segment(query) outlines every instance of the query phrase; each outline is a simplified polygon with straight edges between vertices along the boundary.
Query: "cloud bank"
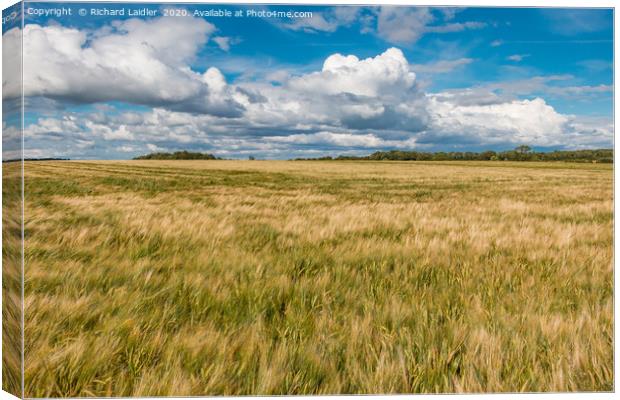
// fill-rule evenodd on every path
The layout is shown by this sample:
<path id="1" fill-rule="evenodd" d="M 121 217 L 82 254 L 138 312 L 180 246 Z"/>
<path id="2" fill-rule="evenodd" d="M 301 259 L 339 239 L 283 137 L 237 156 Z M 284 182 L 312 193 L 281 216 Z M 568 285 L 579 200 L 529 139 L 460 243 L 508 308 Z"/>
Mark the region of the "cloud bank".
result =
<path id="1" fill-rule="evenodd" d="M 372 57 L 361 59 L 357 55 L 333 54 L 325 58 L 321 69 L 301 74 L 279 74 L 277 79 L 245 82 L 229 82 L 218 68 L 210 67 L 201 72 L 190 68 L 201 48 L 210 44 L 226 50 L 229 42 L 215 35 L 215 26 L 199 18 L 188 23 L 185 19 L 161 18 L 149 20 L 129 19 L 89 32 L 60 26 L 27 25 L 24 29 L 25 95 L 32 99 L 49 99 L 67 105 L 90 104 L 88 111 L 67 112 L 62 116 L 45 116 L 28 125 L 26 131 L 26 156 L 36 157 L 43 153 L 47 156 L 123 158 L 150 151 L 188 149 L 211 152 L 226 157 L 241 157 L 250 154 L 262 157 L 284 158 L 330 154 L 365 154 L 373 150 L 394 149 L 458 149 L 462 146 L 504 147 L 522 144 L 561 148 L 606 147 L 613 142 L 611 121 L 560 114 L 541 97 L 521 98 L 497 92 L 511 90 L 508 84 L 431 93 L 425 92 L 418 83 L 416 72 L 429 72 L 429 65 L 411 65 L 398 47 L 391 47 Z M 376 13 L 378 32 L 394 41 L 415 41 L 418 29 L 427 30 L 432 17 L 422 9 L 393 9 L 384 7 Z M 444 73 L 475 61 L 468 58 L 439 62 L 433 67 Z M 10 99 L 19 95 L 19 84 L 3 81 L 4 97 Z M 607 87 L 566 87 L 559 89 L 567 93 L 606 91 Z M 446 32 L 477 28 L 472 24 L 452 23 L 440 28 Z M 111 106 L 95 107 L 111 101 L 138 105 L 139 112 Z M 546 84 L 555 77 L 526 82 L 534 89 L 549 88 Z M 21 32 L 16 28 L 4 34 L 4 43 L 19 39 Z M 398 24 L 405 11 L 408 22 L 415 19 L 419 24 Z M 349 14 L 331 18 L 350 19 Z M 382 30 L 382 26 L 391 26 L 390 31 Z"/>

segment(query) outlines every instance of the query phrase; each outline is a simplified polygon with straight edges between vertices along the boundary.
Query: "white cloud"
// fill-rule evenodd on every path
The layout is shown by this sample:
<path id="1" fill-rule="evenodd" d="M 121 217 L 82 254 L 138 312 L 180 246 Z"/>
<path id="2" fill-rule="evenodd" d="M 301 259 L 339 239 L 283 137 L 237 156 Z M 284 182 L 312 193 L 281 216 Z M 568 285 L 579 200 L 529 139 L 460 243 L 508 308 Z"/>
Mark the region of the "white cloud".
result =
<path id="1" fill-rule="evenodd" d="M 150 152 L 162 152 L 167 150 L 154 144 L 150 143 L 146 144 L 146 146 Z"/>
<path id="2" fill-rule="evenodd" d="M 103 136 L 106 140 L 132 140 L 136 137 L 128 129 L 126 125 L 120 125 L 117 129 L 109 131 L 104 133 Z"/>
<path id="3" fill-rule="evenodd" d="M 3 71 L 2 75 L 3 79 L 3 97 L 8 97 L 7 94 L 12 95 L 12 97 L 21 97 L 21 62 L 22 55 L 21 48 L 22 44 L 21 39 L 21 31 L 17 28 L 15 28 L 3 33 L 2 42 L 3 47 L 2 54 L 2 65 Z"/>
<path id="4" fill-rule="evenodd" d="M 108 32 L 99 31 L 91 38 L 84 32 L 63 27 L 28 25 L 25 30 L 34 44 L 27 51 L 31 61 L 40 62 L 40 71 L 31 70 L 27 95 L 86 102 L 124 101 L 153 106 L 149 112 L 115 112 L 101 107 L 87 113 L 67 113 L 61 118 L 41 118 L 27 127 L 25 138 L 30 155 L 48 149 L 50 155 L 98 157 L 103 151 L 111 157 L 133 152 L 193 149 L 228 156 L 253 154 L 263 157 L 284 157 L 316 155 L 329 149 L 343 154 L 349 151 L 395 148 L 409 149 L 445 143 L 475 143 L 480 146 L 522 143 L 539 146 L 589 146 L 611 143 L 613 131 L 605 121 L 583 119 L 559 113 L 541 98 L 530 95 L 544 90 L 551 95 L 581 95 L 611 92 L 611 86 L 578 86 L 556 85 L 574 78 L 568 75 L 536 77 L 518 81 L 494 83 L 472 88 L 424 94 L 417 83 L 416 72 L 446 73 L 473 61 L 469 57 L 419 65 L 410 64 L 400 49 L 393 47 L 374 57 L 361 59 L 354 55 L 331 54 L 318 71 L 295 75 L 280 69 L 263 80 L 228 83 L 219 69 L 212 67 L 200 74 L 187 67 L 197 51 L 197 46 L 180 45 L 176 49 L 172 40 L 158 42 L 154 28 L 165 28 L 174 32 L 173 36 L 204 44 L 215 28 L 206 22 L 183 32 L 187 24 L 168 26 L 167 20 L 135 21 L 116 22 Z M 412 41 L 413 32 L 390 33 Z M 421 21 L 425 19 L 423 9 L 415 9 Z M 524 94 L 534 98 L 523 100 Z"/>
<path id="5" fill-rule="evenodd" d="M 237 38 L 228 37 L 222 36 L 217 36 L 212 39 L 218 46 L 220 49 L 226 52 L 229 52 L 232 45 L 237 44 L 241 41 Z"/>
<path id="6" fill-rule="evenodd" d="M 277 70 L 267 74 L 265 78 L 267 82 L 273 82 L 282 83 L 287 81 L 291 76 L 290 72 L 282 69 L 281 70 Z"/>
<path id="7" fill-rule="evenodd" d="M 242 107 L 233 100 L 233 90 L 214 89 L 210 85 L 210 78 L 193 71 L 187 66 L 215 30 L 214 26 L 203 19 L 160 18 L 149 20 L 132 19 L 117 21 L 91 34 L 76 29 L 53 25 L 43 27 L 36 24 L 29 24 L 24 27 L 24 83 L 23 88 L 25 96 L 42 96 L 76 102 L 122 101 L 153 106 L 164 106 L 175 109 L 226 116 L 239 115 Z M 3 82 L 4 98 L 19 97 L 19 85 L 11 82 Z M 10 44 L 19 38 L 19 28 L 15 28 L 4 35 L 4 42 Z"/>
<path id="8" fill-rule="evenodd" d="M 470 64 L 474 61 L 472 58 L 458 58 L 460 59 L 448 60 L 442 60 L 435 62 L 427 64 L 417 64 L 411 65 L 411 69 L 417 73 L 429 73 L 433 74 L 446 73 L 450 72 L 459 67 Z"/>
<path id="9" fill-rule="evenodd" d="M 497 47 L 502 45 L 504 43 L 500 40 L 495 40 L 490 43 L 491 48 L 492 47 Z"/>
<path id="10" fill-rule="evenodd" d="M 425 31 L 427 25 L 431 23 L 434 19 L 429 9 L 425 8 L 396 7 L 384 6 L 381 7 L 377 17 L 377 32 L 379 36 L 390 42 L 397 43 L 414 43 L 422 36 Z"/>
<path id="11" fill-rule="evenodd" d="M 222 50 L 228 52 L 230 49 L 230 38 L 228 37 L 214 37 L 213 40 Z"/>
<path id="12" fill-rule="evenodd" d="M 506 59 L 510 61 L 519 62 L 523 60 L 525 58 L 531 56 L 528 54 L 515 54 L 507 57 Z"/>
<path id="13" fill-rule="evenodd" d="M 432 122 L 429 130 L 436 136 L 463 136 L 476 139 L 477 143 L 485 144 L 504 143 L 526 143 L 538 146 L 565 146 L 571 148 L 577 148 L 591 146 L 610 146 L 614 134 L 609 124 L 601 121 L 587 121 L 576 116 L 559 114 L 555 109 L 540 98 L 529 100 L 515 100 L 485 105 L 461 104 L 446 97 L 431 95 L 429 105 Z"/>
<path id="14" fill-rule="evenodd" d="M 486 23 L 474 21 L 447 23 L 431 25 L 438 20 L 433 14 L 430 9 L 421 7 L 411 7 L 381 6 L 377 13 L 377 26 L 376 31 L 378 36 L 389 42 L 399 44 L 410 44 L 414 43 L 426 33 L 448 33 L 459 32 L 470 29 L 480 29 L 485 27 Z M 441 8 L 445 21 L 452 19 L 454 14 Z"/>
<path id="15" fill-rule="evenodd" d="M 397 44 L 413 44 L 426 33 L 446 33 L 459 32 L 470 29 L 480 29 L 485 27 L 486 23 L 477 21 L 449 22 L 461 9 L 450 7 L 433 9 L 441 18 L 433 14 L 433 10 L 426 7 L 410 7 L 388 6 L 371 7 L 341 6 L 320 12 L 313 12 L 312 18 L 304 18 L 296 19 L 289 23 L 283 23 L 277 24 L 286 29 L 311 33 L 325 32 L 330 33 L 334 32 L 341 27 L 350 27 L 357 22 L 360 26 L 360 32 L 364 34 L 371 33 L 375 34 L 387 42 Z M 431 25 L 439 20 L 439 24 Z"/>
<path id="16" fill-rule="evenodd" d="M 125 153 L 139 152 L 143 150 L 143 149 L 136 146 L 127 145 L 123 145 L 115 148 L 117 151 Z"/>
<path id="17" fill-rule="evenodd" d="M 325 61 L 321 72 L 316 72 L 289 80 L 289 86 L 296 90 L 328 94 L 349 93 L 362 96 L 375 96 L 406 91 L 413 87 L 415 80 L 415 74 L 410 70 L 409 65 L 401 50 L 394 48 L 390 48 L 380 55 L 362 60 L 353 55 L 344 56 L 340 54 L 331 55 Z"/>
<path id="18" fill-rule="evenodd" d="M 14 125 L 10 125 L 3 121 L 2 124 L 2 161 L 15 160 L 21 158 L 22 152 L 22 131 L 20 127 Z"/>
<path id="19" fill-rule="evenodd" d="M 453 19 L 456 15 L 458 13 L 464 10 L 464 8 L 448 7 L 441 7 L 437 9 L 443 14 L 445 20 L 448 21 Z"/>
<path id="20" fill-rule="evenodd" d="M 60 119 L 50 118 L 41 118 L 36 126 L 36 129 L 30 130 L 31 134 L 38 135 L 48 135 L 52 133 L 73 133 L 80 132 L 81 128 L 77 123 L 77 119 L 72 116 L 66 116 Z"/>
<path id="21" fill-rule="evenodd" d="M 267 138 L 267 141 L 274 142 L 300 144 L 329 145 L 333 145 L 343 147 L 360 147 L 375 148 L 384 146 L 385 144 L 383 140 L 373 134 L 336 133 L 323 131 L 311 134 L 296 134 L 285 136 L 277 136 Z"/>
<path id="22" fill-rule="evenodd" d="M 430 107 L 434 127 L 439 131 L 446 132 L 462 132 L 469 135 L 473 132 L 477 135 L 492 137 L 497 135 L 508 136 L 501 139 L 513 138 L 530 143 L 545 135 L 554 136 L 562 133 L 562 127 L 567 121 L 566 117 L 557 113 L 554 109 L 539 98 L 532 100 L 517 100 L 498 104 L 480 105 L 462 105 L 448 101 L 438 101 L 431 96 Z"/>

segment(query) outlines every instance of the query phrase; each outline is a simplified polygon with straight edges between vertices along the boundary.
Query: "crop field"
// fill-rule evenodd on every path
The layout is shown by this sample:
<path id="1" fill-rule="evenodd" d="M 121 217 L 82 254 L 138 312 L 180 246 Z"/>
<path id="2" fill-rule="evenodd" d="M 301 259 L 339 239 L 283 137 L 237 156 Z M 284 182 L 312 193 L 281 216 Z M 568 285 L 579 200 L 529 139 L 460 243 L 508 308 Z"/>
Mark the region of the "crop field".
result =
<path id="1" fill-rule="evenodd" d="M 222 161 L 193 161 L 25 162 L 25 393 L 26 397 L 167 395 L 401 393 L 539 391 L 613 391 L 613 170 L 611 165 L 518 162 Z"/>
<path id="2" fill-rule="evenodd" d="M 22 311 L 22 270 L 21 243 L 22 236 L 21 199 L 21 163 L 17 162 L 3 163 L 2 170 L 2 298 L 2 389 L 10 393 L 17 395 L 21 394 L 21 362 L 22 338 L 21 333 Z"/>

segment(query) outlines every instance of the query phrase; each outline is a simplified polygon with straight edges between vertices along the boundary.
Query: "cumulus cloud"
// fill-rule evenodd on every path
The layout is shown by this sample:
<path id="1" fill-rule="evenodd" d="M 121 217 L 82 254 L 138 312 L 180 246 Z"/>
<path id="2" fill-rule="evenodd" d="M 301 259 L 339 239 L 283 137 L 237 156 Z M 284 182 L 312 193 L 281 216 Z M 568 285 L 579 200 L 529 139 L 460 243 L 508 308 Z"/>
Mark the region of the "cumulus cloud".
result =
<path id="1" fill-rule="evenodd" d="M 26 128 L 26 154 L 34 154 L 42 149 L 55 149 L 54 154 L 80 158 L 87 154 L 100 154 L 100 149 L 115 149 L 119 158 L 154 151 L 189 149 L 211 152 L 223 157 L 242 157 L 249 154 L 265 157 L 283 158 L 343 154 L 366 154 L 373 150 L 425 148 L 447 142 L 451 145 L 474 144 L 478 146 L 508 146 L 526 143 L 537 146 L 580 148 L 608 146 L 614 136 L 612 122 L 605 119 L 590 119 L 560 114 L 542 99 L 483 102 L 448 94 L 427 94 L 424 105 L 428 118 L 422 126 L 408 131 L 407 126 L 369 128 L 367 124 L 351 127 L 327 114 L 304 119 L 303 114 L 281 110 L 278 114 L 274 109 L 266 108 L 265 113 L 234 120 L 206 115 L 191 114 L 160 109 L 139 113 L 132 112 L 115 115 L 99 122 L 93 122 L 90 115 L 72 116 L 56 120 L 44 118 Z M 386 110 L 355 110 L 369 116 Z M 406 110 L 395 109 L 395 118 L 402 118 Z M 54 136 L 59 131 L 63 132 L 62 136 Z"/>
<path id="2" fill-rule="evenodd" d="M 559 113 L 541 98 L 535 98 L 531 100 L 516 100 L 499 102 L 492 104 L 463 103 L 460 98 L 441 95 L 430 95 L 429 107 L 432 121 L 430 131 L 435 140 L 442 135 L 447 137 L 463 136 L 468 139 L 474 137 L 477 143 L 488 144 L 511 144 L 527 143 L 539 146 L 557 146 L 573 148 L 588 146 L 607 146 L 612 142 L 613 130 L 603 124 L 595 125 L 573 115 L 564 115 Z M 589 130 L 595 131 L 596 135 L 584 134 L 584 127 L 589 126 Z"/>
<path id="3" fill-rule="evenodd" d="M 151 152 L 162 152 L 167 150 L 154 144 L 150 143 L 148 143 L 147 145 L 146 143 L 146 148 Z"/>
<path id="4" fill-rule="evenodd" d="M 43 96 L 70 102 L 87 103 L 110 101 L 121 101 L 152 106 L 163 106 L 175 109 L 225 116 L 241 115 L 242 106 L 234 100 L 234 89 L 222 87 L 220 79 L 213 80 L 213 71 L 203 75 L 191 70 L 188 65 L 215 30 L 214 26 L 203 19 L 196 18 L 189 22 L 180 18 L 160 18 L 149 20 L 132 19 L 121 21 L 115 21 L 101 29 L 91 33 L 58 25 L 42 26 L 35 24 L 26 25 L 23 30 L 24 42 L 24 77 L 23 90 L 25 96 Z M 19 82 L 3 82 L 4 98 L 10 98 L 20 96 Z M 4 43 L 14 44 L 21 35 L 20 28 L 15 28 L 4 35 Z M 219 87 L 210 86 L 215 82 Z"/>
<path id="5" fill-rule="evenodd" d="M 35 148 L 36 138 L 42 133 L 52 134 L 63 129 L 87 135 L 102 147 L 113 148 L 125 153 L 139 142 L 146 149 L 148 144 L 168 149 L 189 148 L 207 149 L 222 155 L 232 151 L 242 154 L 247 151 L 274 154 L 313 154 L 312 146 L 325 146 L 340 147 L 345 153 L 347 148 L 365 148 L 412 147 L 416 140 L 410 135 L 426 125 L 426 97 L 415 86 L 415 76 L 400 49 L 392 48 L 375 57 L 360 59 L 353 55 L 334 54 L 326 59 L 321 70 L 289 78 L 282 84 L 249 82 L 233 86 L 234 98 L 244 109 L 242 117 L 226 118 L 211 114 L 190 113 L 158 107 L 149 112 L 104 113 L 97 111 L 81 116 L 80 122 L 76 123 L 77 115 L 66 117 L 65 125 L 71 123 L 70 129 L 59 126 L 61 119 L 54 124 L 44 118 L 29 126 L 26 133 L 27 147 Z M 201 76 L 213 94 L 230 89 L 219 69 L 210 68 Z M 301 153 L 300 146 L 307 148 Z"/>
<path id="6" fill-rule="evenodd" d="M 401 50 L 393 47 L 378 56 L 361 60 L 354 55 L 344 56 L 340 54 L 331 55 L 325 61 L 321 71 L 305 75 L 291 80 L 289 84 L 293 89 L 331 94 L 346 93 L 363 96 L 376 96 L 383 94 L 402 92 L 411 89 L 415 81 L 415 74 L 410 70 L 409 65 Z"/>
<path id="7" fill-rule="evenodd" d="M 266 138 L 268 142 L 273 142 L 301 144 L 324 145 L 342 147 L 355 147 L 372 148 L 383 147 L 385 144 L 382 139 L 373 134 L 365 134 L 337 133 L 324 131 L 311 134 L 297 134 L 285 136 L 278 136 Z"/>
<path id="8" fill-rule="evenodd" d="M 431 96 L 430 106 L 434 129 L 438 131 L 455 133 L 462 132 L 469 135 L 471 131 L 488 138 L 500 135 L 508 136 L 516 141 L 528 143 L 538 141 L 540 137 L 559 135 L 562 131 L 562 127 L 567 121 L 566 117 L 558 113 L 542 99 L 538 98 L 531 100 L 517 100 L 498 104 L 476 105 L 462 105 L 454 102 L 438 100 Z"/>
<path id="9" fill-rule="evenodd" d="M 199 48 L 210 41 L 215 27 L 203 20 L 196 25 L 170 19 L 130 20 L 116 22 L 104 29 L 89 33 L 56 25 L 45 27 L 30 24 L 23 30 L 30 44 L 24 50 L 28 64 L 37 66 L 26 71 L 25 91 L 29 98 L 53 99 L 60 102 L 99 104 L 81 112 L 64 112 L 62 117 L 43 116 L 28 124 L 25 134 L 25 154 L 79 158 L 122 158 L 150 151 L 190 149 L 211 152 L 224 157 L 251 155 L 282 158 L 331 154 L 367 153 L 374 149 L 410 149 L 447 143 L 474 143 L 480 146 L 526 143 L 537 146 L 599 146 L 612 141 L 610 123 L 599 120 L 589 120 L 559 113 L 536 93 L 543 90 L 556 95 L 580 95 L 609 92 L 612 87 L 553 85 L 573 79 L 564 75 L 531 78 L 527 80 L 495 83 L 477 87 L 427 94 L 418 85 L 416 72 L 448 72 L 473 61 L 467 58 L 411 65 L 400 48 L 392 47 L 375 56 L 362 59 L 353 54 L 333 54 L 326 57 L 320 70 L 301 74 L 286 70 L 274 71 L 267 79 L 229 82 L 218 68 L 210 67 L 200 74 L 189 67 Z M 407 10 L 425 26 L 429 24 L 424 9 L 400 9 L 392 17 L 387 7 L 385 18 L 397 21 L 402 10 Z M 105 102 L 118 101 L 150 106 L 148 111 L 124 112 Z M 392 31 L 394 40 L 415 40 L 406 25 L 403 32 Z M 3 82 L 6 95 L 15 94 L 10 82 Z"/>
<path id="10" fill-rule="evenodd" d="M 22 44 L 21 39 L 21 29 L 15 28 L 3 33 L 2 42 L 3 48 L 2 52 L 3 84 L 3 96 L 7 97 L 7 94 L 11 94 L 14 97 L 21 97 L 21 76 L 22 54 L 21 48 Z M 5 102 L 3 102 L 3 107 L 5 106 Z"/>
<path id="11" fill-rule="evenodd" d="M 308 127 L 334 127 L 354 129 L 371 129 L 392 130 L 405 129 L 411 131 L 419 129 L 424 125 L 425 111 L 423 93 L 416 87 L 416 78 L 402 52 L 394 47 L 376 56 L 361 60 L 353 55 L 333 54 L 326 59 L 321 70 L 289 78 L 280 86 L 263 85 L 245 86 L 254 89 L 264 95 L 265 99 L 263 103 L 248 104 L 246 116 L 256 123 L 276 125 L 287 124 L 295 129 L 308 129 Z"/>
<path id="12" fill-rule="evenodd" d="M 4 120 L 2 123 L 2 160 L 4 161 L 15 160 L 21 158 L 22 152 L 22 132 L 20 124 L 8 124 Z"/>

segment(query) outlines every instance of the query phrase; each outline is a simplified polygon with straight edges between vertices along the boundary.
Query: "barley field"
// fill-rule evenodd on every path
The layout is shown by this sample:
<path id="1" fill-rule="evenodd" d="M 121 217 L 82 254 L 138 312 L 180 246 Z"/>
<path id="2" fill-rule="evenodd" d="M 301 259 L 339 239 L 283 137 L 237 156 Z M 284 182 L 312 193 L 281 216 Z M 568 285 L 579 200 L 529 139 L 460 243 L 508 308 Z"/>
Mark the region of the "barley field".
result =
<path id="1" fill-rule="evenodd" d="M 17 396 L 22 395 L 21 385 L 22 325 L 22 254 L 21 250 L 22 230 L 22 187 L 21 162 L 8 162 L 2 164 L 2 389 Z"/>
<path id="2" fill-rule="evenodd" d="M 612 165 L 592 164 L 482 162 L 192 161 L 62 161 L 25 163 L 25 393 L 26 397 L 257 394 L 424 393 L 546 391 L 613 391 L 613 218 Z"/>

